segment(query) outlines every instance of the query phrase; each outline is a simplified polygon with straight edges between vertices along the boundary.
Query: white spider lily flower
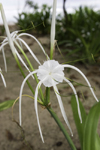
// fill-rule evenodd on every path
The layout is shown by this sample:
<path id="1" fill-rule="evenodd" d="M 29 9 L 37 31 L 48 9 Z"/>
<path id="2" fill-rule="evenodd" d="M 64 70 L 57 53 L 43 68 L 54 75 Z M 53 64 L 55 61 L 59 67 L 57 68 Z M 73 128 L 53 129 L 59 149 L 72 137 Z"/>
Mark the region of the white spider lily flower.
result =
<path id="1" fill-rule="evenodd" d="M 0 74 L 4 85 L 6 88 L 6 82 L 2 73 L 1 67 L 0 69 Z"/>
<path id="2" fill-rule="evenodd" d="M 34 39 L 38 44 L 45 55 L 46 55 L 47 59 L 49 59 L 49 57 L 46 53 L 43 47 L 39 41 L 32 35 L 27 33 L 23 33 L 19 34 L 18 35 L 19 31 L 15 31 L 11 33 L 11 38 L 14 43 L 18 46 L 19 45 L 18 42 L 23 43 L 23 44 L 28 50 L 32 56 L 36 61 L 38 64 L 41 64 L 33 52 L 28 45 L 24 40 L 19 37 L 23 36 L 28 36 Z M 1 46 L 0 47 L 0 51 L 5 45 L 9 44 L 8 38 L 6 37 L 3 41 Z"/>
<path id="3" fill-rule="evenodd" d="M 16 57 L 15 53 L 16 54 L 15 52 L 15 48 L 12 40 L 8 26 L 6 19 L 6 18 L 2 4 L 0 2 L 0 8 L 1 14 L 3 21 L 6 32 L 9 44 L 11 49 L 14 56 Z"/>
<path id="4" fill-rule="evenodd" d="M 58 83 L 63 81 L 64 73 L 63 74 L 64 67 L 57 62 L 58 61 L 53 60 L 49 60 L 49 61 L 44 62 L 44 64 L 40 66 L 39 67 L 37 74 L 38 79 L 41 80 L 45 78 L 47 76 L 48 76 L 47 81 L 46 79 L 43 83 L 45 87 L 51 87 L 52 85 L 52 80 L 54 85 L 58 84 Z M 61 75 L 62 77 L 62 78 L 58 76 Z M 59 68 L 56 68 L 57 67 Z"/>
<path id="5" fill-rule="evenodd" d="M 52 17 L 51 30 L 51 57 L 54 57 L 52 56 L 53 54 L 54 47 L 55 41 L 55 22 L 56 18 L 55 20 L 56 16 L 56 12 L 57 0 L 54 0 L 53 3 L 53 8 Z"/>
<path id="6" fill-rule="evenodd" d="M 36 73 L 39 80 L 39 82 L 36 88 L 35 93 L 35 102 L 34 100 L 36 114 L 37 118 L 38 125 L 40 133 L 40 135 L 42 139 L 43 143 L 44 141 L 40 125 L 39 121 L 38 112 L 37 103 L 38 91 L 42 83 L 45 87 L 53 87 L 54 89 L 54 91 L 58 100 L 59 105 L 61 110 L 62 115 L 72 135 L 73 135 L 72 131 L 67 118 L 64 108 L 61 98 L 61 97 L 58 90 L 56 85 L 63 82 L 63 79 L 66 83 L 70 84 L 69 85 L 72 89 L 75 95 L 77 103 L 79 117 L 82 124 L 82 121 L 80 109 L 78 99 L 78 97 L 75 89 L 71 82 L 67 79 L 66 78 L 63 71 L 64 71 L 64 68 L 71 68 L 75 70 L 81 74 L 87 83 L 93 95 L 97 102 L 98 102 L 98 100 L 88 80 L 86 77 L 78 68 L 71 65 L 64 64 L 64 65 L 58 63 L 58 61 L 52 60 L 48 60 L 43 63 L 43 65 L 40 65 L 37 70 L 32 72 L 27 75 L 23 82 L 21 86 L 19 98 L 19 110 L 20 126 L 21 124 L 21 104 L 22 94 L 24 86 L 24 85 L 29 77 L 34 74 Z"/>
<path id="7" fill-rule="evenodd" d="M 41 44 L 35 37 L 27 33 L 23 33 L 18 35 L 19 31 L 15 31 L 10 34 L 10 33 L 7 23 L 3 7 L 1 3 L 0 4 L 0 8 L 1 14 L 5 28 L 7 36 L 3 41 L 1 47 L 0 45 L 0 50 L 2 50 L 4 62 L 5 67 L 5 71 L 7 71 L 6 56 L 5 58 L 4 47 L 5 45 L 9 44 L 13 54 L 14 54 L 15 59 L 17 54 L 17 56 L 27 70 L 30 72 L 29 69 L 19 54 L 14 45 L 15 44 L 20 50 L 20 48 L 22 49 L 20 46 L 21 45 L 22 47 L 22 42 L 28 50 L 32 56 L 36 61 L 39 65 L 41 64 L 35 55 L 25 41 L 23 39 L 19 38 L 24 35 L 32 37 L 39 45 L 45 55 L 46 55 L 47 59 L 49 59 L 49 58 Z M 20 42 L 20 45 L 19 44 Z"/>
<path id="8" fill-rule="evenodd" d="M 48 60 L 49 58 L 49 57 L 46 53 L 40 42 L 32 35 L 27 33 L 23 33 L 19 34 L 18 35 L 19 31 L 15 31 L 11 33 L 11 38 L 14 44 L 20 49 L 22 46 L 22 44 L 25 46 L 32 56 L 36 61 L 39 65 L 41 65 L 40 61 L 38 59 L 28 45 L 24 40 L 19 37 L 26 35 L 24 36 L 28 36 L 34 39 L 38 44 L 43 52 L 47 58 Z M 3 41 L 0 47 L 0 51 L 1 49 L 3 53 L 4 62 L 5 66 L 5 70 L 7 70 L 6 60 L 4 50 L 4 46 L 8 44 L 9 44 L 8 38 L 6 37 Z M 27 70 L 30 72 L 29 69 L 22 58 L 21 57 L 17 50 L 15 48 L 15 52 L 19 59 Z"/>

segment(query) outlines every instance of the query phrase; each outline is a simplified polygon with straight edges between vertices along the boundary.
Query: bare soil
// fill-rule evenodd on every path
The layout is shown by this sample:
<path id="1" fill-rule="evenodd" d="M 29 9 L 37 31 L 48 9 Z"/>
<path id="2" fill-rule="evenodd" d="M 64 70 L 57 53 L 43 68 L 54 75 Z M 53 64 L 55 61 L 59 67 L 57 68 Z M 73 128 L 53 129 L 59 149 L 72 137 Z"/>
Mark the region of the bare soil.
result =
<path id="1" fill-rule="evenodd" d="M 34 108 L 34 101 L 28 97 L 23 97 L 22 104 L 22 129 L 18 126 L 19 118 L 19 104 L 17 103 L 15 104 L 13 114 L 15 121 L 16 122 L 12 121 L 12 109 L 10 108 L 1 112 L 0 113 L 0 150 L 71 150 L 71 149 L 67 141 L 59 128 L 47 110 L 39 105 L 39 114 L 40 122 L 44 138 L 45 143 L 42 143 L 39 132 L 37 124 L 36 116 Z M 4 65 L 2 55 L 2 53 L 0 53 L 0 67 L 2 68 L 6 82 L 7 82 L 7 88 L 4 88 L 1 78 L 0 79 L 0 102 L 3 102 L 8 100 L 15 99 L 19 96 L 20 87 L 23 80 L 23 78 L 15 61 L 8 45 L 5 49 L 7 62 L 8 66 L 8 73 L 4 72 Z M 71 127 L 73 131 L 74 136 L 72 137 L 71 137 L 77 149 L 78 150 L 80 149 L 80 146 L 77 132 L 73 118 L 73 116 L 70 103 L 71 96 L 73 93 L 72 89 L 66 84 L 64 84 L 66 83 L 58 85 L 58 87 L 61 94 L 68 97 L 62 97 L 63 102 L 69 122 Z M 100 99 L 100 67 L 95 65 L 96 66 L 91 66 L 87 65 L 87 67 L 83 65 L 77 63 L 76 67 L 77 67 L 86 75 L 89 80 L 91 84 L 95 89 L 96 96 Z M 89 111 L 89 110 L 93 105 L 96 102 L 94 98 L 91 93 L 89 88 L 84 86 L 75 86 L 77 92 L 87 112 Z M 24 38 L 24 39 L 29 45 L 40 61 L 42 64 L 46 59 L 36 42 L 30 38 Z M 69 130 L 64 121 L 55 95 L 53 90 L 51 87 L 51 94 L 50 92 L 51 101 L 51 105 L 65 127 L 69 134 L 70 134 Z M 83 78 L 79 73 L 74 70 L 70 69 L 65 69 L 65 76 L 77 82 L 87 85 Z M 46 37 L 38 37 L 38 39 L 43 45 L 47 53 L 49 54 L 49 46 L 50 44 L 49 39 L 46 35 Z M 39 66 L 38 65 L 30 55 L 26 48 L 24 49 L 32 64 L 35 69 Z M 56 49 L 54 58 L 60 62 L 58 63 L 63 63 L 64 61 L 60 54 L 58 53 Z M 24 89 L 23 94 L 31 95 L 32 97 L 32 94 L 26 83 Z M 30 82 L 34 90 L 35 90 L 36 86 L 36 84 L 34 80 L 30 78 Z M 85 99 L 86 100 L 83 99 L 82 94 L 83 92 Z"/>

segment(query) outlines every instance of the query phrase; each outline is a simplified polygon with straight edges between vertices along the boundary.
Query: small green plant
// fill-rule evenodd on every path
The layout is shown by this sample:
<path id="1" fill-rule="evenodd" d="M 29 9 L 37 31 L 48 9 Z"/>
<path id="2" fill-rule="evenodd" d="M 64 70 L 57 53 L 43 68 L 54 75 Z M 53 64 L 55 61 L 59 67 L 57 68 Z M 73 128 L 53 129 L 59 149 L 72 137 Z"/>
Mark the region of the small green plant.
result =
<path id="1" fill-rule="evenodd" d="M 35 28 L 35 32 L 37 32 L 41 34 L 49 34 L 50 32 L 50 25 L 51 17 L 51 13 L 50 11 L 51 7 L 50 7 L 45 4 L 44 3 L 40 9 L 38 6 L 38 5 L 33 3 L 33 1 L 27 1 L 26 6 L 28 5 L 31 10 L 32 8 L 32 12 L 23 12 L 19 14 L 18 13 L 18 17 L 15 17 L 17 21 L 17 25 L 18 25 L 20 29 L 26 31 L 26 29 L 29 29 L 28 32 L 32 32 Z"/>
<path id="2" fill-rule="evenodd" d="M 75 96 L 72 96 L 71 103 L 73 114 L 78 133 L 81 146 L 81 150 L 99 150 L 100 148 L 100 138 L 98 133 L 97 132 L 99 119 L 100 117 L 100 102 L 95 104 L 89 111 L 89 113 L 87 114 L 80 100 L 79 101 L 80 108 L 82 117 L 82 122 L 83 120 L 82 124 L 78 121 L 80 120 L 78 114 L 77 108 L 77 104 L 75 100 Z"/>
<path id="3" fill-rule="evenodd" d="M 67 21 L 66 23 L 66 18 L 57 18 L 57 29 L 59 30 L 57 33 L 58 44 L 61 46 L 63 46 L 63 48 L 62 53 L 63 51 L 66 55 L 66 57 L 73 56 L 74 59 L 80 59 L 80 54 L 82 59 L 87 58 L 84 60 L 80 60 L 83 61 L 85 63 L 95 63 L 94 60 L 97 61 L 100 55 L 100 18 L 100 12 L 94 12 L 93 9 L 89 9 L 88 7 L 83 7 L 85 8 L 80 7 L 78 11 L 77 9 L 76 12 L 72 14 L 67 14 Z"/>

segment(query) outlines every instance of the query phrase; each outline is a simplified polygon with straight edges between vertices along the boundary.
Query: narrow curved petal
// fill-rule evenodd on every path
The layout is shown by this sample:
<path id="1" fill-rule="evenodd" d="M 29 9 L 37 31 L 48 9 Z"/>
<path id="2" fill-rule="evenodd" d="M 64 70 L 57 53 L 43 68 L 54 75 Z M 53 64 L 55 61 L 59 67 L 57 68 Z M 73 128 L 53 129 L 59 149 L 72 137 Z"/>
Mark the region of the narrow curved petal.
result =
<path id="1" fill-rule="evenodd" d="M 58 90 L 56 86 L 54 85 L 53 84 L 54 91 L 58 100 L 59 106 L 61 110 L 62 115 L 70 131 L 72 136 L 73 136 L 73 132 L 72 131 L 69 123 L 66 115 L 62 101 Z"/>
<path id="2" fill-rule="evenodd" d="M 5 43 L 8 42 L 8 38 L 6 36 L 2 42 L 3 45 Z"/>
<path id="3" fill-rule="evenodd" d="M 71 68 L 79 72 L 83 77 L 87 83 L 93 95 L 97 102 L 99 102 L 99 101 L 96 96 L 94 92 L 92 87 L 91 86 L 91 85 L 86 77 L 82 72 L 83 71 L 80 71 L 77 67 L 70 65 L 66 64 L 68 65 L 63 65 L 64 67 Z"/>
<path id="4" fill-rule="evenodd" d="M 38 125 L 41 138 L 44 144 L 44 141 L 41 128 L 39 120 L 38 112 L 37 101 L 38 94 L 38 90 L 43 82 L 49 77 L 45 77 L 44 79 L 39 82 L 36 88 L 35 93 L 35 99 L 34 104 L 36 113 L 37 121 Z"/>
<path id="5" fill-rule="evenodd" d="M 69 84 L 73 91 L 75 95 L 77 103 L 78 111 L 79 117 L 82 124 L 82 122 L 81 114 L 80 110 L 78 98 L 76 91 L 74 87 L 71 82 L 64 77 L 64 80 Z"/>
<path id="6" fill-rule="evenodd" d="M 2 73 L 1 67 L 0 69 L 0 74 L 4 85 L 6 88 L 6 82 Z"/>
<path id="7" fill-rule="evenodd" d="M 19 40 L 18 40 L 21 47 L 23 50 L 23 46 L 21 41 Z"/>
<path id="8" fill-rule="evenodd" d="M 16 54 L 21 62 L 28 71 L 30 74 L 30 70 L 29 69 L 21 57 L 16 49 L 15 50 Z M 33 74 L 32 77 L 34 80 Z"/>
<path id="9" fill-rule="evenodd" d="M 40 81 L 37 86 L 35 92 L 35 99 L 34 103 L 36 114 L 37 121 L 38 125 L 41 138 L 44 144 L 44 139 L 42 133 L 41 126 L 40 125 L 38 113 L 37 100 L 38 94 L 38 90 L 40 87 L 42 83 L 41 81 Z"/>
<path id="10" fill-rule="evenodd" d="M 64 79 L 62 80 L 64 80 L 69 84 L 73 91 L 75 95 L 77 103 L 79 116 L 81 122 L 82 124 L 82 121 L 80 109 L 78 99 L 78 97 L 75 89 L 71 82 L 64 77 L 59 74 L 56 73 L 56 75 L 57 75 L 62 78 Z"/>
<path id="11" fill-rule="evenodd" d="M 35 55 L 30 48 L 25 41 L 20 38 L 16 38 L 23 43 L 26 47 L 30 53 L 39 65 L 41 65 L 41 64 Z"/>
<path id="12" fill-rule="evenodd" d="M 21 126 L 21 119 L 22 121 L 21 116 L 21 106 L 22 94 L 24 86 L 28 78 L 34 74 L 37 73 L 37 70 L 34 71 L 28 74 L 24 80 L 23 81 L 20 89 L 19 100 L 19 120 Z"/>
<path id="13" fill-rule="evenodd" d="M 4 47 L 2 47 L 2 51 L 4 62 L 5 70 L 7 73 L 7 66 L 5 54 L 4 49 Z"/>
<path id="14" fill-rule="evenodd" d="M 0 45 L 0 49 L 1 51 L 3 47 L 9 43 L 7 41 L 6 43 L 2 43 L 1 47 Z"/>
<path id="15" fill-rule="evenodd" d="M 16 38 L 17 34 L 18 34 L 19 30 L 15 31 L 14 30 L 11 34 L 11 36 L 13 39 Z"/>
<path id="16" fill-rule="evenodd" d="M 22 33 L 17 36 L 18 37 L 25 35 L 32 37 L 39 45 L 43 52 L 46 56 L 48 60 L 50 59 L 48 55 L 46 53 L 43 47 L 39 41 L 32 35 L 27 33 Z"/>

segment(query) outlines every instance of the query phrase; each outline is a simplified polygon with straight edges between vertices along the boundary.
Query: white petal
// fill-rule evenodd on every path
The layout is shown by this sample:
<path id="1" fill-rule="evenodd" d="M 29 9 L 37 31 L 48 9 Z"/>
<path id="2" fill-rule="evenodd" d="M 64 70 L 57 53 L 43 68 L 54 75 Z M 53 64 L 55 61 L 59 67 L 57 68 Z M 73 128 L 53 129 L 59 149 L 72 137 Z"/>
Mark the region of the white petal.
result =
<path id="1" fill-rule="evenodd" d="M 40 42 L 32 35 L 27 33 L 22 33 L 17 36 L 19 37 L 25 35 L 32 37 L 39 45 L 45 55 L 46 55 L 47 59 L 50 59 L 46 53 Z"/>
<path id="2" fill-rule="evenodd" d="M 41 138 L 44 144 L 44 139 L 42 133 L 41 126 L 40 125 L 38 113 L 37 100 L 38 94 L 38 90 L 40 87 L 42 83 L 41 81 L 40 81 L 37 86 L 35 92 L 35 98 L 34 102 L 36 114 L 37 120 L 38 125 Z"/>
<path id="3" fill-rule="evenodd" d="M 80 110 L 78 98 L 76 91 L 74 87 L 71 82 L 64 77 L 64 80 L 69 84 L 73 91 L 75 95 L 77 103 L 78 111 L 79 117 L 82 124 L 82 122 L 81 114 Z"/>
<path id="4" fill-rule="evenodd" d="M 35 93 L 35 101 L 34 102 L 36 114 L 37 120 L 38 125 L 41 138 L 44 144 L 44 141 L 41 128 L 39 120 L 38 112 L 37 101 L 38 94 L 38 90 L 43 82 L 48 78 L 46 76 L 44 79 L 39 82 L 36 88 Z"/>
<path id="5" fill-rule="evenodd" d="M 4 50 L 4 46 L 2 49 L 2 50 L 4 62 L 5 70 L 7 73 L 7 66 L 5 54 Z"/>
<path id="6" fill-rule="evenodd" d="M 17 30 L 18 31 L 13 31 L 11 34 L 11 36 L 13 39 L 16 38 L 17 35 L 19 31 Z"/>
<path id="7" fill-rule="evenodd" d="M 21 57 L 16 49 L 15 50 L 16 54 L 21 62 L 28 71 L 30 74 L 30 70 L 29 69 Z M 32 77 L 34 80 L 33 74 Z"/>
<path id="8" fill-rule="evenodd" d="M 2 73 L 1 67 L 0 69 L 0 74 L 4 85 L 6 88 L 6 82 Z"/>
<path id="9" fill-rule="evenodd" d="M 20 38 L 16 38 L 23 43 L 29 51 L 33 57 L 37 62 L 40 66 L 41 64 L 35 55 L 30 48 L 25 41 Z"/>
<path id="10" fill-rule="evenodd" d="M 43 82 L 43 83 L 45 87 L 50 87 L 54 85 L 52 85 L 52 81 L 53 79 L 49 76 L 46 77 L 48 78 L 44 81 Z M 54 80 L 55 84 L 57 83 L 55 82 Z"/>
<path id="11" fill-rule="evenodd" d="M 96 96 L 93 90 L 93 89 L 90 84 L 87 78 L 86 77 L 77 67 L 70 65 L 66 64 L 68 65 L 63 65 L 64 67 L 71 68 L 79 72 L 83 77 L 86 81 L 93 95 L 97 102 L 99 102 L 99 101 Z"/>
<path id="12" fill-rule="evenodd" d="M 61 71 L 60 72 L 64 70 L 64 69 L 63 65 L 58 64 L 52 71 L 57 73 L 57 72 Z"/>
<path id="13" fill-rule="evenodd" d="M 8 38 L 6 36 L 2 42 L 3 45 L 5 43 L 8 42 Z"/>
<path id="14" fill-rule="evenodd" d="M 2 43 L 1 47 L 0 45 L 0 49 L 1 51 L 3 47 L 9 43 L 7 41 L 6 43 Z"/>
<path id="15" fill-rule="evenodd" d="M 63 72 L 59 72 L 57 73 L 53 73 L 52 78 L 59 83 L 63 82 L 64 74 Z"/>
<path id="16" fill-rule="evenodd" d="M 18 40 L 21 47 L 23 50 L 23 46 L 21 41 L 19 40 Z M 17 39 L 17 38 L 16 37 L 16 39 Z"/>
<path id="17" fill-rule="evenodd" d="M 20 89 L 19 102 L 19 120 L 21 126 L 21 119 L 22 121 L 21 116 L 21 106 L 22 94 L 25 83 L 29 77 L 38 72 L 36 71 L 38 70 L 36 70 L 32 72 L 27 75 L 26 77 L 23 81 Z"/>
<path id="18" fill-rule="evenodd" d="M 62 101 L 60 95 L 56 86 L 54 85 L 53 87 L 57 98 L 58 100 L 59 106 L 61 110 L 62 115 L 70 131 L 72 136 L 73 136 L 73 134 L 69 123 L 66 115 Z"/>

